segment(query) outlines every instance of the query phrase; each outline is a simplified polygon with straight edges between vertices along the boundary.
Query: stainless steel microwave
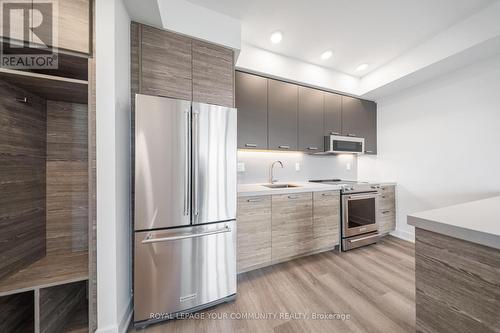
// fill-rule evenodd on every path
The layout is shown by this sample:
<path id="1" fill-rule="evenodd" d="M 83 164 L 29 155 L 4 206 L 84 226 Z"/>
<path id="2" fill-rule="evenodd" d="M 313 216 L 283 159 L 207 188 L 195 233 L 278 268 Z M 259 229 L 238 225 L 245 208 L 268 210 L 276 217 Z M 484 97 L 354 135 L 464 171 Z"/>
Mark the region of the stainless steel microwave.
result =
<path id="1" fill-rule="evenodd" d="M 325 150 L 324 154 L 363 154 L 365 151 L 365 140 L 364 138 L 345 136 L 331 135 L 329 136 L 325 136 Z"/>

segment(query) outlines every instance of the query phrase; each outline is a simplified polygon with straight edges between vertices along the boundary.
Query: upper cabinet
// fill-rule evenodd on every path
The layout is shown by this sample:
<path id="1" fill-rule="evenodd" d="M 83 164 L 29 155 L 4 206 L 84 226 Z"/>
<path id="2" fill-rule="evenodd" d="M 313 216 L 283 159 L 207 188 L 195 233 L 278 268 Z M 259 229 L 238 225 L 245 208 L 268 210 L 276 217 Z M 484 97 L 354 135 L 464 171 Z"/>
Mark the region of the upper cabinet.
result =
<path id="1" fill-rule="evenodd" d="M 238 148 L 249 149 L 268 149 L 268 128 L 267 124 L 268 120 L 267 103 L 267 89 L 268 79 L 259 76 L 240 72 L 236 72 L 235 78 L 236 82 L 235 86 L 236 92 L 236 106 L 238 109 Z"/>
<path id="2" fill-rule="evenodd" d="M 324 151 L 325 136 L 332 135 L 339 135 L 365 138 L 365 154 L 377 154 L 377 107 L 375 102 L 363 100 L 263 77 L 237 71 L 235 83 L 236 95 L 236 106 L 238 110 L 238 148 L 243 149 L 296 150 L 312 153 Z"/>
<path id="3" fill-rule="evenodd" d="M 85 54 L 90 54 L 91 18 L 90 19 L 91 6 L 90 0 L 59 0 L 51 3 L 58 8 L 52 8 L 51 13 L 46 3 L 31 1 L 31 7 L 41 13 L 40 24 L 33 22 L 29 25 L 35 27 L 25 31 L 23 31 L 23 25 L 11 25 L 12 28 L 10 36 L 1 36 L 16 41 L 29 41 L 42 46 L 57 47 L 59 52 L 63 53 L 67 51 Z M 57 27 L 53 26 L 49 22 L 57 22 Z M 33 20 L 34 14 L 29 14 L 30 20 Z M 28 1 L 19 4 L 29 3 Z M 29 35 L 24 33 L 28 31 Z"/>
<path id="4" fill-rule="evenodd" d="M 84 53 L 90 53 L 90 0 L 58 0 L 59 7 L 58 16 L 58 30 L 59 42 L 58 47 L 64 49 Z"/>
<path id="5" fill-rule="evenodd" d="M 333 135 L 341 135 L 342 131 L 342 96 L 337 94 L 325 92 L 324 95 L 324 136 Z"/>
<path id="6" fill-rule="evenodd" d="M 370 154 L 377 154 L 377 131 L 376 108 L 376 103 L 371 101 L 362 100 L 346 96 L 342 96 L 342 135 L 347 136 L 358 137 L 365 138 L 365 153 Z"/>
<path id="7" fill-rule="evenodd" d="M 132 87 L 134 92 L 151 95 L 161 96 L 230 107 L 234 107 L 234 50 L 187 37 L 182 35 L 133 22 L 131 31 L 132 61 Z"/>
<path id="8" fill-rule="evenodd" d="M 324 95 L 322 91 L 315 89 L 299 86 L 298 91 L 298 149 L 304 151 L 312 153 L 324 151 L 324 139 L 321 134 L 324 130 Z"/>
<path id="9" fill-rule="evenodd" d="M 204 103 L 233 107 L 234 105 L 234 68 L 233 51 L 229 49 L 197 40 L 192 40 L 192 57 L 193 101 Z"/>
<path id="10" fill-rule="evenodd" d="M 297 150 L 298 120 L 298 87 L 297 85 L 275 80 L 268 80 L 268 135 L 269 141 L 268 148 L 272 150 Z"/>
<path id="11" fill-rule="evenodd" d="M 183 36 L 148 26 L 142 26 L 141 43 L 141 60 L 140 81 L 141 93 L 146 94 L 187 100 L 191 100 L 192 96 L 192 71 L 191 40 Z"/>

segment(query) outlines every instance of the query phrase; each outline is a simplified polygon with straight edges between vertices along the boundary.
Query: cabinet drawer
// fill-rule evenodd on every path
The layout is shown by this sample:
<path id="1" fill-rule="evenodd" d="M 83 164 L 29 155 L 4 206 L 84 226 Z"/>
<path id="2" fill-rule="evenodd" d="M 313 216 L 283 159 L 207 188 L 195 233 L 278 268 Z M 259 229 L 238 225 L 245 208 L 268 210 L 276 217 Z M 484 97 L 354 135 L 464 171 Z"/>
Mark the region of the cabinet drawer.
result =
<path id="1" fill-rule="evenodd" d="M 256 196 L 254 197 L 242 197 L 238 198 L 237 229 L 237 271 L 240 272 L 247 270 L 249 268 L 271 262 L 271 196 Z"/>
<path id="2" fill-rule="evenodd" d="M 379 233 L 382 234 L 386 234 L 390 232 L 395 230 L 396 222 L 395 210 L 393 209 L 379 209 L 377 219 L 378 217 L 379 229 Z"/>
<path id="3" fill-rule="evenodd" d="M 314 250 L 330 247 L 332 247 L 339 244 L 340 226 L 340 195 L 339 191 L 329 191 L 325 192 L 315 192 L 313 195 L 313 242 L 312 246 Z"/>
<path id="4" fill-rule="evenodd" d="M 395 186 L 393 185 L 383 185 L 381 186 L 380 186 L 379 190 L 382 195 L 387 194 L 394 194 L 395 192 Z"/>
<path id="5" fill-rule="evenodd" d="M 299 194 L 294 194 L 278 195 L 272 196 L 272 261 L 294 256 L 311 251 L 312 227 L 312 193 L 303 193 Z"/>

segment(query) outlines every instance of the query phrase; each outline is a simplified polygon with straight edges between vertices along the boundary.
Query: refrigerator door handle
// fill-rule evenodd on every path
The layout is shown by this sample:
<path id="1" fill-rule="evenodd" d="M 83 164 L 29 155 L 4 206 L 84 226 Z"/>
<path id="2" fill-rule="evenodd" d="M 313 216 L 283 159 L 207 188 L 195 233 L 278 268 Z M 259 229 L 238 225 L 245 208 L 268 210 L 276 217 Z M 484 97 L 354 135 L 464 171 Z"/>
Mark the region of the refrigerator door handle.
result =
<path id="1" fill-rule="evenodd" d="M 193 216 L 199 216 L 198 199 L 198 188 L 199 158 L 199 113 L 197 110 L 193 110 L 193 145 L 192 143 L 193 151 L 193 180 L 192 178 L 193 184 Z"/>
<path id="2" fill-rule="evenodd" d="M 222 229 L 194 234 L 175 236 L 160 238 L 151 238 L 151 234 L 150 234 L 140 243 L 145 244 L 170 241 L 187 239 L 201 237 L 211 235 L 224 233 L 231 232 L 231 227 L 230 229 L 227 225 Z"/>
<path id="3" fill-rule="evenodd" d="M 186 120 L 185 118 L 186 123 L 185 136 L 185 163 L 184 186 L 184 215 L 187 216 L 189 215 L 190 189 L 190 172 L 189 174 L 190 166 L 190 153 L 191 149 L 190 138 L 190 110 L 186 108 L 185 114 Z"/>

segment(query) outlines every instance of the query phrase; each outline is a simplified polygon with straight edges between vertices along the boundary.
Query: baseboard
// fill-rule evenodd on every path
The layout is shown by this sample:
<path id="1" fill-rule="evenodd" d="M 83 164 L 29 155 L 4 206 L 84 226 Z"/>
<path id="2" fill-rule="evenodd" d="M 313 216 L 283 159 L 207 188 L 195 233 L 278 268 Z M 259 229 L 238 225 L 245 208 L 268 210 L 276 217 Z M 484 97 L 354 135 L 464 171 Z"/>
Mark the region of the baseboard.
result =
<path id="1" fill-rule="evenodd" d="M 389 233 L 393 236 L 401 239 L 407 241 L 414 243 L 415 241 L 415 237 L 414 233 L 409 232 L 396 229 L 393 232 Z"/>
<path id="2" fill-rule="evenodd" d="M 132 317 L 133 311 L 133 307 L 132 298 L 131 298 L 120 319 L 119 323 L 100 328 L 99 328 L 94 332 L 97 333 L 126 333 L 129 327 Z"/>

